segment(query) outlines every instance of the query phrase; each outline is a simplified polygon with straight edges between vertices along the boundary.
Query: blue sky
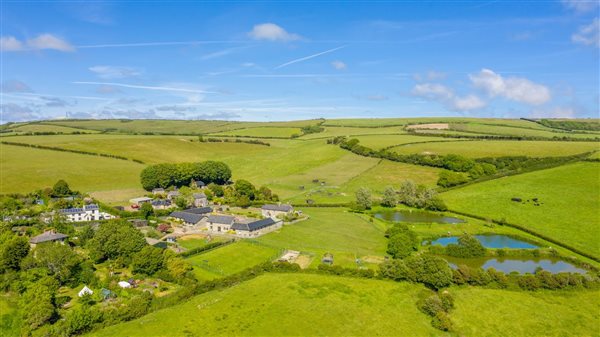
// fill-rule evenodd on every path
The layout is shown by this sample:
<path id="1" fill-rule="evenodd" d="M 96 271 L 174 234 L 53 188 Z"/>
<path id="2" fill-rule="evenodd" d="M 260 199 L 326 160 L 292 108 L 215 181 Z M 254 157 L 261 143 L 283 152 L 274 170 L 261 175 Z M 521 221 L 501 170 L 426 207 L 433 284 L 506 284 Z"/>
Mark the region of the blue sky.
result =
<path id="1" fill-rule="evenodd" d="M 59 118 L 153 118 L 259 120 L 360 117 L 468 116 L 495 117 L 599 117 L 599 9 L 597 1 L 499 1 L 272 2 L 237 2 L 51 1 L 2 1 L 1 6 L 1 100 L 2 122 Z"/>

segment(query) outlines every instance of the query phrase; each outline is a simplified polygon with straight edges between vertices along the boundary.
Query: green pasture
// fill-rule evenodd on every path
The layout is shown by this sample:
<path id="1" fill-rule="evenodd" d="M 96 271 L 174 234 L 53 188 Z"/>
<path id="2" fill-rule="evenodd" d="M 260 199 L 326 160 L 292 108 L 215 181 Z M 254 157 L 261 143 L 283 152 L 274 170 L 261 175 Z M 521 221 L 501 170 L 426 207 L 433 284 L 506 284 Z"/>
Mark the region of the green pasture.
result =
<path id="1" fill-rule="evenodd" d="M 538 291 L 532 292 L 489 289 L 474 287 L 462 287 L 449 290 L 455 299 L 455 309 L 449 314 L 460 336 L 471 336 L 488 337 L 503 336 L 508 337 L 539 336 L 555 337 L 564 336 L 598 336 L 600 332 L 600 315 L 600 292 L 596 290 L 592 291 L 581 290 L 575 291 Z"/>
<path id="2" fill-rule="evenodd" d="M 144 166 L 134 162 L 110 158 L 47 150 L 0 144 L 0 166 L 2 170 L 0 188 L 0 193 L 6 193 L 29 192 L 34 190 L 52 186 L 60 179 L 65 179 L 70 185 L 72 189 L 87 192 L 139 187 L 139 174 Z M 59 136 L 47 136 L 50 138 Z"/>
<path id="3" fill-rule="evenodd" d="M 300 139 L 310 139 L 333 138 L 339 136 L 343 136 L 350 137 L 360 135 L 385 135 L 404 134 L 406 133 L 401 126 L 383 127 L 374 128 L 354 127 L 343 127 L 325 126 L 323 132 L 318 133 L 314 133 L 302 136 Z"/>
<path id="4" fill-rule="evenodd" d="M 258 264 L 276 259 L 280 255 L 280 250 L 275 248 L 265 246 L 251 241 L 245 240 L 214 249 L 205 253 L 194 255 L 186 259 L 194 267 L 194 274 L 198 279 L 203 280 L 212 279 L 231 275 Z"/>
<path id="5" fill-rule="evenodd" d="M 441 193 L 450 209 L 477 215 L 492 219 L 505 221 L 524 226 L 554 239 L 595 255 L 600 255 L 598 240 L 600 234 L 600 163 L 582 162 L 493 180 L 475 184 Z M 534 201 L 526 202 L 534 198 L 539 198 L 539 206 L 535 206 Z M 510 201 L 514 197 L 521 198 L 524 202 Z"/>
<path id="6" fill-rule="evenodd" d="M 21 335 L 21 312 L 18 310 L 17 299 L 10 295 L 6 294 L 2 294 L 0 297 L 0 336 L 7 337 L 17 337 Z"/>
<path id="7" fill-rule="evenodd" d="M 96 133 L 99 131 L 91 130 L 85 130 L 71 127 L 67 127 L 58 125 L 51 125 L 35 123 L 30 124 L 25 124 L 19 125 L 15 127 L 10 128 L 14 132 L 10 134 L 15 134 L 33 132 L 53 132 L 66 134 L 70 134 L 75 132 Z"/>
<path id="8" fill-rule="evenodd" d="M 536 126 L 533 129 L 520 127 L 497 125 L 493 125 L 481 123 L 451 124 L 449 128 L 456 131 L 471 132 L 482 134 L 515 136 L 538 137 L 552 138 L 555 137 L 565 137 L 586 139 L 591 138 L 589 139 L 597 138 L 598 134 L 575 133 L 565 132 L 562 130 L 548 128 L 532 122 L 526 122 Z"/>
<path id="9" fill-rule="evenodd" d="M 447 335 L 431 327 L 429 318 L 418 310 L 415 304 L 424 289 L 421 285 L 320 275 L 290 274 L 266 274 L 228 289 L 206 293 L 195 297 L 185 303 L 153 313 L 133 321 L 109 327 L 89 334 L 89 336 L 167 336 L 171 337 L 203 335 L 234 336 L 408 336 L 444 336 Z"/>
<path id="10" fill-rule="evenodd" d="M 569 142 L 547 141 L 455 141 L 400 145 L 389 150 L 401 154 L 435 154 L 439 155 L 456 154 L 468 157 L 475 158 L 509 156 L 551 157 L 554 156 L 567 156 L 587 152 L 600 150 L 600 142 Z"/>
<path id="11" fill-rule="evenodd" d="M 409 135 L 406 134 L 402 135 L 368 135 L 352 137 L 359 140 L 361 145 L 365 146 L 369 148 L 378 150 L 379 149 L 386 148 L 391 146 L 411 143 L 434 142 L 457 141 L 454 139 L 438 137 L 421 136 Z"/>
<path id="12" fill-rule="evenodd" d="M 300 128 L 284 127 L 255 127 L 251 128 L 246 128 L 227 131 L 207 135 L 208 138 L 212 135 L 219 136 L 233 136 L 256 137 L 263 137 L 286 138 L 290 138 L 293 134 L 300 135 L 302 133 Z"/>

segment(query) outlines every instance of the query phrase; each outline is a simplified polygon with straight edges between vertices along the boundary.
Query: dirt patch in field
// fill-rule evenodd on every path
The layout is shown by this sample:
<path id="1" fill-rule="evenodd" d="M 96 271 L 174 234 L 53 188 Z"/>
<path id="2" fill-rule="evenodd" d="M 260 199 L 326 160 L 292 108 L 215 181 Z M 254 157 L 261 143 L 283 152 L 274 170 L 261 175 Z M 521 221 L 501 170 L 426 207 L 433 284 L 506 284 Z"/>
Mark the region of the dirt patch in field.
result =
<path id="1" fill-rule="evenodd" d="M 206 235 L 202 234 L 192 234 L 188 235 L 182 236 L 177 239 L 181 240 L 187 240 L 202 239 L 206 239 Z"/>
<path id="2" fill-rule="evenodd" d="M 420 124 L 407 126 L 407 129 L 425 129 L 438 130 L 449 129 L 449 124 L 447 123 L 431 123 L 429 124 Z"/>
<path id="3" fill-rule="evenodd" d="M 294 262 L 295 263 L 297 264 L 303 269 L 307 268 L 310 264 L 313 258 L 311 256 L 305 255 L 299 255 Z"/>
<path id="4" fill-rule="evenodd" d="M 362 256 L 362 261 L 367 263 L 371 263 L 378 264 L 383 263 L 385 259 L 381 256 L 364 256 L 363 258 Z"/>

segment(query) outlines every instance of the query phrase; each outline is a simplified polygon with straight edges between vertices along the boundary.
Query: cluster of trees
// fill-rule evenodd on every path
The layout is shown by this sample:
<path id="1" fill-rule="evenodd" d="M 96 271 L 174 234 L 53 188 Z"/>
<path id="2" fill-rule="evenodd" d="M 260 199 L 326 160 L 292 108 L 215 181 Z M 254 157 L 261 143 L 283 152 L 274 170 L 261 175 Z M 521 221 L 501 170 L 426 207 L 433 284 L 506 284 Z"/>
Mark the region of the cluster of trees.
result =
<path id="1" fill-rule="evenodd" d="M 396 224 L 387 230 L 385 235 L 388 237 L 387 252 L 389 254 L 394 258 L 403 258 L 407 257 L 418 250 L 418 245 L 419 245 L 417 236 L 415 232 L 410 230 L 407 225 L 403 224 Z"/>
<path id="2" fill-rule="evenodd" d="M 384 277 L 399 281 L 408 281 L 422 283 L 433 289 L 439 289 L 449 286 L 453 281 L 453 273 L 446 260 L 432 255 L 420 254 L 422 255 L 412 255 L 403 259 L 392 259 L 387 261 L 380 265 L 380 274 Z"/>
<path id="3" fill-rule="evenodd" d="M 436 211 L 444 211 L 448 209 L 442 199 L 438 195 L 436 191 L 423 185 L 414 183 L 412 180 L 404 180 L 397 192 L 397 202 L 404 204 L 410 207 L 421 208 Z"/>
<path id="4" fill-rule="evenodd" d="M 552 128 L 561 129 L 571 131 L 575 130 L 596 131 L 600 131 L 600 123 L 593 121 L 587 121 L 565 120 L 558 120 L 542 119 L 536 122 L 540 124 Z"/>
<path id="5" fill-rule="evenodd" d="M 457 244 L 448 244 L 445 248 L 445 254 L 449 256 L 464 258 L 482 257 L 486 255 L 486 250 L 483 246 L 478 239 L 471 235 L 466 234 L 459 237 Z"/>
<path id="6" fill-rule="evenodd" d="M 180 187 L 183 186 L 189 186 L 192 180 L 198 181 L 202 181 L 206 183 L 224 184 L 228 182 L 232 175 L 230 168 L 224 162 L 210 161 L 195 163 L 184 163 L 174 164 L 168 163 L 152 165 L 146 167 L 142 171 L 140 175 L 143 188 L 147 190 L 151 190 L 155 188 L 166 188 L 172 186 Z"/>
<path id="7" fill-rule="evenodd" d="M 224 138 L 213 138 L 215 137 L 204 138 L 203 136 L 199 136 L 198 138 L 199 142 L 214 142 L 219 143 L 223 142 L 227 143 L 231 142 L 232 143 L 243 143 L 259 145 L 270 146 L 270 143 L 266 142 L 256 139 L 248 139 L 250 140 L 241 139 L 238 137 L 234 138 L 236 139 Z"/>
<path id="8" fill-rule="evenodd" d="M 440 293 L 435 293 L 426 298 L 420 300 L 418 304 L 420 310 L 432 318 L 431 322 L 432 326 L 443 331 L 450 331 L 452 328 L 452 323 L 448 314 L 454 307 L 454 299 L 447 290 Z"/>
<path id="9" fill-rule="evenodd" d="M 233 185 L 226 186 L 220 190 L 218 188 L 209 186 L 209 189 L 215 189 L 216 195 L 221 195 L 225 203 L 235 205 L 242 207 L 250 207 L 254 202 L 263 201 L 278 201 L 279 199 L 278 195 L 273 193 L 268 187 L 264 186 L 257 188 L 250 182 L 246 180 L 241 179 L 235 181 Z"/>
<path id="10" fill-rule="evenodd" d="M 65 244 L 49 242 L 39 244 L 32 249 L 27 238 L 14 234 L 7 225 L 0 229 L 0 289 L 19 294 L 23 325 L 23 335 L 27 335 L 32 331 L 50 323 L 51 335 L 69 335 L 83 332 L 98 322 L 110 323 L 136 318 L 147 312 L 153 299 L 151 294 L 134 291 L 129 297 L 120 299 L 118 305 L 100 308 L 93 305 L 101 299 L 99 291 L 92 296 L 85 296 L 77 301 L 83 305 L 71 309 L 66 315 L 61 313 L 61 307 L 72 299 L 68 296 L 59 296 L 58 289 L 64 286 L 73 288 L 85 284 L 96 289 L 102 288 L 119 290 L 115 283 L 120 280 L 110 272 L 113 268 L 130 266 L 135 274 L 151 275 L 168 282 L 184 283 L 195 282 L 190 274 L 191 266 L 184 260 L 171 251 L 148 246 L 142 234 L 127 221 L 115 220 L 103 223 L 95 230 L 90 226 L 83 227 L 77 232 L 78 239 Z M 106 277 L 99 279 L 94 263 L 104 262 L 110 260 Z M 77 245 L 79 249 L 74 249 L 72 245 Z"/>

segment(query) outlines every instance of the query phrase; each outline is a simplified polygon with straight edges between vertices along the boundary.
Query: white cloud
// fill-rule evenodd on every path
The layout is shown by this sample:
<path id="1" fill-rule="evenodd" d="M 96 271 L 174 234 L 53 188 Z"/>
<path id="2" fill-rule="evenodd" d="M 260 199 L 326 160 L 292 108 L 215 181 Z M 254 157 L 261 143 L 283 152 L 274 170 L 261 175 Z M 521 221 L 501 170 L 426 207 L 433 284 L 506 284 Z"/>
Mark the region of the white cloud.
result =
<path id="1" fill-rule="evenodd" d="M 539 105 L 545 103 L 551 99 L 551 94 L 549 89 L 543 85 L 535 83 L 525 78 L 515 77 L 507 77 L 505 78 L 491 70 L 487 69 L 482 69 L 479 73 L 469 75 L 472 83 L 478 88 L 483 90 L 491 97 L 495 97 L 499 96 L 510 100 L 533 105 Z"/>
<path id="2" fill-rule="evenodd" d="M 414 95 L 419 96 L 430 99 L 440 100 L 441 99 L 445 100 L 454 97 L 454 94 L 452 90 L 443 85 L 434 83 L 425 83 L 421 84 L 416 84 L 412 92 Z"/>
<path id="3" fill-rule="evenodd" d="M 131 77 L 135 77 L 141 75 L 141 71 L 135 68 L 128 67 L 112 66 L 103 66 L 97 65 L 99 66 L 94 66 L 89 68 L 89 70 L 95 73 L 99 78 L 106 79 L 118 79 Z"/>
<path id="4" fill-rule="evenodd" d="M 347 65 L 343 62 L 339 60 L 336 60 L 332 62 L 331 61 L 331 65 L 337 70 L 343 70 L 347 69 Z"/>
<path id="5" fill-rule="evenodd" d="M 18 51 L 23 50 L 24 47 L 22 43 L 14 37 L 12 36 L 2 36 L 4 37 L 0 37 L 0 50 L 3 51 Z"/>
<path id="6" fill-rule="evenodd" d="M 31 88 L 25 83 L 21 81 L 15 80 L 10 80 L 2 83 L 0 92 L 6 93 L 15 93 L 32 92 Z"/>
<path id="7" fill-rule="evenodd" d="M 486 106 L 486 102 L 481 99 L 477 96 L 471 94 L 464 97 L 455 97 L 452 101 L 452 107 L 456 110 L 461 111 L 474 110 L 482 108 Z"/>
<path id="8" fill-rule="evenodd" d="M 79 81 L 75 81 L 74 84 L 82 84 L 97 85 L 104 86 L 102 85 L 128 88 L 149 90 L 179 92 L 195 94 L 215 94 L 218 92 L 214 92 L 197 89 L 193 89 L 181 87 L 173 86 L 169 87 L 167 86 L 154 86 L 136 85 L 124 84 L 120 83 L 100 82 Z"/>
<path id="9" fill-rule="evenodd" d="M 600 18 L 595 18 L 591 24 L 584 26 L 580 27 L 577 33 L 573 34 L 571 38 L 574 43 L 577 43 L 590 46 L 600 47 Z"/>
<path id="10" fill-rule="evenodd" d="M 51 34 L 42 34 L 32 39 L 28 39 L 26 43 L 29 48 L 36 50 L 50 49 L 55 50 L 66 52 L 70 52 L 75 50 L 75 48 L 65 40 L 57 37 Z"/>
<path id="11" fill-rule="evenodd" d="M 254 26 L 251 32 L 247 33 L 251 38 L 257 40 L 282 41 L 291 41 L 298 40 L 301 38 L 298 34 L 289 33 L 281 27 L 273 23 L 262 23 Z"/>
<path id="12" fill-rule="evenodd" d="M 453 90 L 443 85 L 435 83 L 423 83 L 415 85 L 412 91 L 412 94 L 430 100 L 439 102 L 445 105 L 448 109 L 456 111 L 465 111 L 481 109 L 487 105 L 486 102 L 477 96 L 472 94 L 462 97 L 455 95 Z"/>
<path id="13" fill-rule="evenodd" d="M 414 79 L 419 82 L 424 81 L 428 81 L 441 80 L 445 78 L 446 74 L 442 72 L 438 72 L 433 70 L 431 70 L 424 74 L 417 74 L 413 75 Z"/>
<path id="14" fill-rule="evenodd" d="M 563 5 L 569 9 L 573 10 L 579 13 L 582 13 L 590 11 L 595 9 L 598 5 L 598 1 L 596 0 L 562 0 Z"/>
<path id="15" fill-rule="evenodd" d="M 275 67 L 275 69 L 279 69 L 295 63 L 302 62 L 319 56 L 334 52 L 338 50 L 347 47 L 345 46 L 341 46 L 336 48 L 331 49 L 321 52 L 304 57 L 292 60 Z"/>

